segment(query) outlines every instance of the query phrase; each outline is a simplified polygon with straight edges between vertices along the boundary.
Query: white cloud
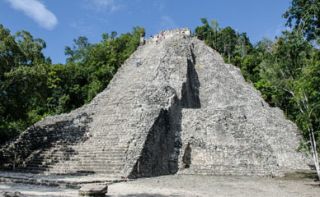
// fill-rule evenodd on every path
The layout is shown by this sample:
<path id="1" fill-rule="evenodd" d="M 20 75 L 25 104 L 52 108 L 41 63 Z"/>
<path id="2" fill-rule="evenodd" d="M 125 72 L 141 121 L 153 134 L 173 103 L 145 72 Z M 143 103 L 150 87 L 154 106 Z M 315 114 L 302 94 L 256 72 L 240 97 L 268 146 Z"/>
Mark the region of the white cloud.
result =
<path id="1" fill-rule="evenodd" d="M 91 5 L 91 7 L 95 9 L 100 11 L 101 10 L 107 10 L 111 12 L 113 12 L 119 10 L 122 6 L 119 2 L 119 0 L 87 0 Z"/>
<path id="2" fill-rule="evenodd" d="M 52 12 L 48 10 L 44 4 L 38 0 L 5 0 L 10 3 L 12 8 L 21 11 L 26 15 L 33 19 L 36 22 L 42 27 L 46 29 L 51 30 L 57 25 L 58 21 L 56 17 Z"/>

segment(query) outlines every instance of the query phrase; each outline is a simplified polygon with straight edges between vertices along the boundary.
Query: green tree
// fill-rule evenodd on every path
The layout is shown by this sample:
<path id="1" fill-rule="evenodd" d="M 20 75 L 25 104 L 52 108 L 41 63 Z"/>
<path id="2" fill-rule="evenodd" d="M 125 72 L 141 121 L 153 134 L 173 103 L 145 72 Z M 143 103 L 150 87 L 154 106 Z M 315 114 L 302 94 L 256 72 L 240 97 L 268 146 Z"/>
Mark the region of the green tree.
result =
<path id="1" fill-rule="evenodd" d="M 199 26 L 195 28 L 195 33 L 197 37 L 201 40 L 207 41 L 209 34 L 209 33 L 211 30 L 211 28 L 207 19 L 205 18 L 201 18 L 202 26 Z"/>
<path id="2" fill-rule="evenodd" d="M 17 67 L 22 60 L 25 59 L 24 56 L 17 43 L 14 36 L 13 37 L 8 29 L 7 29 L 2 25 L 0 25 L 0 82 L 3 81 L 4 73 L 9 71 L 13 68 Z"/>
<path id="3" fill-rule="evenodd" d="M 84 60 L 85 56 L 91 45 L 88 40 L 88 38 L 84 36 L 81 36 L 76 39 L 73 40 L 74 44 L 72 48 L 68 46 L 66 47 L 65 48 L 65 55 L 69 57 L 67 57 L 67 62 L 80 62 Z"/>
<path id="4" fill-rule="evenodd" d="M 218 46 L 218 51 L 222 53 L 226 58 L 227 56 L 227 62 L 231 63 L 231 59 L 235 53 L 235 49 L 237 44 L 238 38 L 238 36 L 235 30 L 230 27 L 225 27 L 227 28 L 223 28 L 219 33 L 219 39 L 217 44 Z"/>
<path id="5" fill-rule="evenodd" d="M 117 70 L 123 63 L 136 49 L 139 45 L 140 37 L 146 33 L 142 27 L 135 27 L 131 33 L 122 34 L 118 36 L 116 32 L 107 33 L 103 34 L 101 42 L 91 44 L 86 37 L 82 36 L 74 40 L 74 46 L 65 48 L 65 53 L 67 57 L 67 62 L 65 65 L 61 64 L 53 65 L 48 57 L 44 57 L 43 50 L 46 46 L 43 40 L 34 38 L 29 32 L 25 31 L 18 32 L 13 36 L 8 29 L 0 25 L 0 144 L 14 137 L 26 128 L 45 116 L 52 114 L 64 113 L 81 106 L 93 98 L 107 86 Z"/>
<path id="6" fill-rule="evenodd" d="M 32 122 L 31 119 L 38 119 L 36 114 L 31 112 L 31 106 L 41 108 L 44 102 L 43 98 L 46 94 L 45 83 L 46 64 L 50 63 L 50 59 L 45 57 L 42 52 L 45 47 L 45 42 L 40 39 L 34 39 L 30 33 L 25 31 L 18 32 L 14 35 L 11 35 L 10 31 L 0 24 L 0 118 L 0 143 L 1 143 L 12 137 L 21 131 Z"/>
<path id="7" fill-rule="evenodd" d="M 281 108 L 282 108 L 291 119 L 295 119 L 294 118 L 297 112 L 297 106 L 292 102 L 294 83 L 301 75 L 301 71 L 306 64 L 312 50 L 312 46 L 304 39 L 302 33 L 298 31 L 288 32 L 288 31 L 283 33 L 283 35 L 277 39 L 275 43 L 272 46 L 271 52 L 269 56 L 265 56 L 263 61 L 261 64 L 260 76 L 262 80 L 267 81 L 277 90 L 273 94 L 272 103 Z"/>
<path id="8" fill-rule="evenodd" d="M 294 93 L 293 98 L 297 106 L 298 106 L 299 112 L 296 116 L 296 121 L 299 127 L 303 132 L 306 139 L 310 138 L 308 142 L 312 153 L 315 165 L 319 180 L 320 180 L 320 172 L 318 152 L 320 151 L 318 144 L 320 144 L 320 122 L 319 118 L 320 110 L 320 87 L 319 89 L 320 75 L 319 70 L 320 68 L 319 53 L 317 50 L 313 55 L 313 57 L 308 60 L 308 64 L 302 69 L 301 75 L 299 79 L 295 81 L 294 86 Z"/>
<path id="9" fill-rule="evenodd" d="M 318 85 L 320 76 L 318 71 L 320 62 L 318 49 L 314 48 L 310 43 L 305 40 L 302 31 L 296 29 L 291 32 L 285 31 L 272 46 L 271 56 L 263 60 L 263 65 L 260 70 L 261 76 L 260 84 L 263 81 L 272 88 L 272 103 L 284 110 L 289 118 L 297 123 L 305 138 L 310 146 L 311 153 L 312 153 L 319 178 L 320 178 L 320 170 L 318 157 L 319 147 L 316 147 L 320 140 L 319 130 L 320 131 L 318 116 L 320 112 L 320 104 L 319 89 Z M 263 90 L 262 88 L 262 93 L 266 94 Z"/>
<path id="10" fill-rule="evenodd" d="M 318 40 L 320 35 L 320 0 L 292 0 L 291 6 L 290 7 L 285 13 L 283 16 L 287 19 L 287 25 L 296 29 L 298 28 L 303 30 L 304 34 L 307 38 L 309 40 Z"/>

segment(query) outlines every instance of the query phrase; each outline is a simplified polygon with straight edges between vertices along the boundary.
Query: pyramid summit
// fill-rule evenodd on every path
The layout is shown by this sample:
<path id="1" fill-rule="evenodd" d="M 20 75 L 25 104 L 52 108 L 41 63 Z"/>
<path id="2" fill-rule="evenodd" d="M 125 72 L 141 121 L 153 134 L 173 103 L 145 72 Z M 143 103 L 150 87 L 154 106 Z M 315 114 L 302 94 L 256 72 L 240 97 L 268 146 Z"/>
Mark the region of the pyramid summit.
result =
<path id="1" fill-rule="evenodd" d="M 69 113 L 48 117 L 27 129 L 17 139 L 0 150 L 0 164 L 2 168 L 49 174 L 65 174 L 92 173 L 115 177 L 145 177 L 172 174 L 238 175 L 280 176 L 287 173 L 308 169 L 309 160 L 301 153 L 297 152 L 301 138 L 297 126 L 286 118 L 281 110 L 269 106 L 254 87 L 245 81 L 238 68 L 224 62 L 221 56 L 198 39 L 191 36 L 187 28 L 162 32 L 145 42 L 120 68 L 106 89 L 95 97 L 90 103 Z"/>

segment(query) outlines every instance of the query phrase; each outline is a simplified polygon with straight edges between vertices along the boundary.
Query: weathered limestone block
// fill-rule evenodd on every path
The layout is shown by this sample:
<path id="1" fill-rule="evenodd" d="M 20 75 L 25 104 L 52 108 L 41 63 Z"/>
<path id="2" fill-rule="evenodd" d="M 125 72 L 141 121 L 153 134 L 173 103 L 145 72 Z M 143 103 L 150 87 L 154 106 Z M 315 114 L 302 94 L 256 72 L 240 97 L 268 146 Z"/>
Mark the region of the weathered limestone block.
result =
<path id="1" fill-rule="evenodd" d="M 79 195 L 82 196 L 89 196 L 104 197 L 108 191 L 108 186 L 103 184 L 87 184 L 83 186 L 79 189 Z"/>

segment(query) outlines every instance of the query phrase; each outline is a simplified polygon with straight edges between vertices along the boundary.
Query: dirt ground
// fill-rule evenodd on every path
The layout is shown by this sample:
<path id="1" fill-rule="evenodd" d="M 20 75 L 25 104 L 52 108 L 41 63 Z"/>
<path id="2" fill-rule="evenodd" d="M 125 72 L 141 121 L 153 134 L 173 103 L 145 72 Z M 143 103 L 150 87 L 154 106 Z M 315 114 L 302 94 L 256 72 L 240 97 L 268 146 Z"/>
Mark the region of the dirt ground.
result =
<path id="1" fill-rule="evenodd" d="M 284 179 L 272 178 L 250 177 L 235 177 L 213 176 L 188 176 L 175 175 L 171 176 L 166 176 L 151 178 L 138 179 L 138 180 L 114 184 L 110 185 L 109 188 L 108 196 L 132 197 L 135 196 L 148 197 L 179 196 L 190 196 L 239 197 L 320 197 L 320 186 L 311 179 Z M 74 189 L 53 188 L 41 186 L 36 186 L 17 184 L 6 184 L 0 183 L 0 191 L 18 191 L 27 196 L 49 196 L 53 197 L 60 196 L 64 196 L 69 197 L 74 196 L 78 196 L 78 191 Z"/>

